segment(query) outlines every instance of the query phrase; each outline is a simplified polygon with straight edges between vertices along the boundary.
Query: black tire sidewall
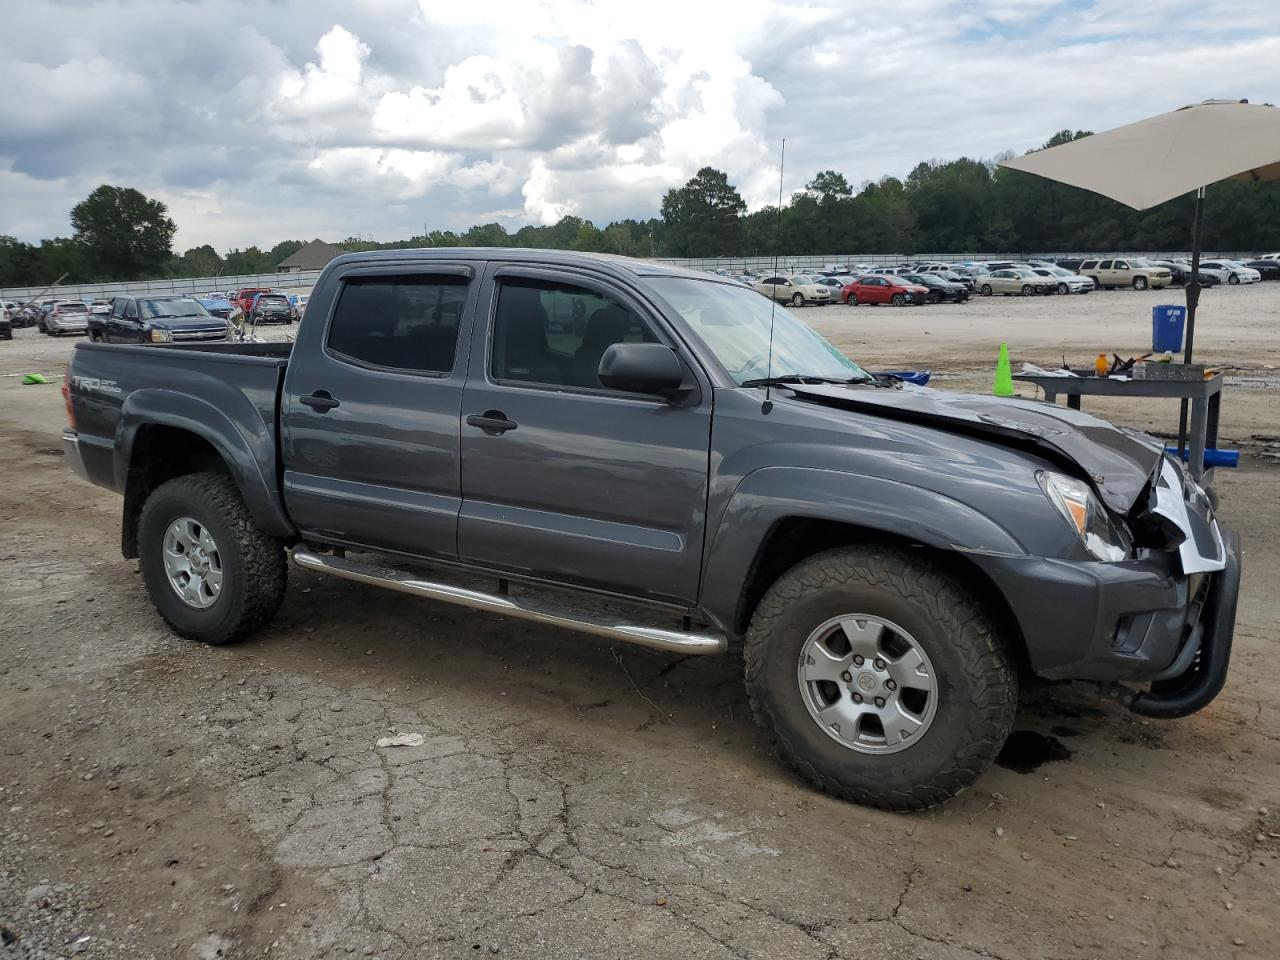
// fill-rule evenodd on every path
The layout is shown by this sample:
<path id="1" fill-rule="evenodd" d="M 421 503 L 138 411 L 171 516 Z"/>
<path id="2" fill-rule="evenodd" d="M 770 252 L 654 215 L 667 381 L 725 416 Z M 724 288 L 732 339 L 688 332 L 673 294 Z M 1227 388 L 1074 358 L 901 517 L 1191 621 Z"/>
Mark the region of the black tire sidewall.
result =
<path id="1" fill-rule="evenodd" d="M 189 478 L 181 478 L 162 485 L 148 498 L 139 521 L 138 542 L 141 572 L 150 598 L 166 622 L 183 635 L 207 643 L 217 643 L 241 617 L 248 589 L 248 575 L 244 552 L 231 525 L 209 501 L 204 492 Z M 181 517 L 189 517 L 210 530 L 217 545 L 224 579 L 220 595 L 211 607 L 202 610 L 190 607 L 178 596 L 169 581 L 163 560 L 163 538 L 170 524 Z"/>
<path id="2" fill-rule="evenodd" d="M 844 583 L 830 582 L 789 603 L 785 611 L 775 619 L 768 644 L 764 646 L 755 697 L 764 702 L 775 727 L 775 734 L 790 745 L 799 758 L 809 758 L 819 770 L 834 775 L 842 787 L 857 794 L 866 789 L 867 799 L 881 805 L 885 795 L 919 796 L 920 783 L 942 779 L 955 771 L 958 756 L 972 754 L 975 743 L 991 736 L 985 716 L 972 702 L 984 692 L 974 689 L 958 645 L 965 640 L 946 631 L 955 622 L 935 615 L 920 599 L 909 599 L 894 590 L 852 579 Z M 917 744 L 890 754 L 861 753 L 843 745 L 823 731 L 807 710 L 797 677 L 800 652 L 812 631 L 832 618 L 853 613 L 873 615 L 892 622 L 910 634 L 928 655 L 937 683 L 938 702 L 934 719 Z M 939 790 L 936 801 L 950 794 Z M 984 758 L 982 766 L 994 759 L 994 755 Z M 1009 705 L 1010 724 L 1015 706 Z"/>

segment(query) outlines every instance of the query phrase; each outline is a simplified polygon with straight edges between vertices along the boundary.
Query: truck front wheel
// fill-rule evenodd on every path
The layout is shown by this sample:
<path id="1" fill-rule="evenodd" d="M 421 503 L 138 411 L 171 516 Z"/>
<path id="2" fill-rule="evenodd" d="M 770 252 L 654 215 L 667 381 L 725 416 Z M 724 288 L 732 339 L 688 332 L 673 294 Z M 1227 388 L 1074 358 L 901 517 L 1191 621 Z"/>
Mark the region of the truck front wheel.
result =
<path id="1" fill-rule="evenodd" d="M 156 487 L 144 504 L 139 519 L 138 542 L 142 575 L 149 597 L 166 623 L 181 636 L 212 645 L 227 644 L 259 629 L 271 620 L 284 598 L 288 567 L 282 545 L 257 528 L 231 478 L 222 473 L 206 472 L 179 477 Z"/>
<path id="2" fill-rule="evenodd" d="M 859 803 L 899 811 L 923 809 L 945 801 L 971 785 L 992 763 L 1012 728 L 1017 702 L 1017 677 L 997 627 L 984 608 L 961 583 L 927 559 L 898 547 L 860 545 L 827 551 L 801 562 L 774 582 L 754 613 L 745 644 L 746 684 L 756 719 L 773 737 L 781 756 L 807 779 L 829 794 Z"/>

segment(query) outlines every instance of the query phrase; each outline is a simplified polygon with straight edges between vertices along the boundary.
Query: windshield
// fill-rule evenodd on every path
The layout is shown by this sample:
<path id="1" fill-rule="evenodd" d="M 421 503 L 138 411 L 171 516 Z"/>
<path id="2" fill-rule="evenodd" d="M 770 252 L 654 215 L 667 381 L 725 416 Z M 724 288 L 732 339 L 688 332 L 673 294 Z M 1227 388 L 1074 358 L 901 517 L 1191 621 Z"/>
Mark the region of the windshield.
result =
<path id="1" fill-rule="evenodd" d="M 61 303 L 57 305 L 58 311 L 62 313 L 77 313 L 88 312 L 88 308 L 86 304 L 79 302 L 70 302 L 66 303 Z"/>
<path id="2" fill-rule="evenodd" d="M 142 313 L 149 318 L 208 317 L 208 313 L 198 301 L 188 298 L 177 298 L 175 299 L 149 299 L 141 301 Z"/>
<path id="3" fill-rule="evenodd" d="M 798 375 L 838 380 L 862 379 L 868 376 L 860 367 L 788 310 L 751 290 L 726 284 L 680 277 L 655 277 L 650 281 L 654 290 L 681 316 L 691 329 L 707 346 L 737 384 L 764 377 Z M 771 317 L 773 322 L 772 363 L 769 362 Z"/>

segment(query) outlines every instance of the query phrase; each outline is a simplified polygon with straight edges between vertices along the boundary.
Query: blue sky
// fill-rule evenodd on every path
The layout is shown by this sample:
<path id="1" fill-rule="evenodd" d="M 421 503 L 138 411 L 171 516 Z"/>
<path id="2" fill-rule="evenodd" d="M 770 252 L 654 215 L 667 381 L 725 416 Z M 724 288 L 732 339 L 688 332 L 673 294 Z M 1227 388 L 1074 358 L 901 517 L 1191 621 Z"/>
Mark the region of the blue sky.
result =
<path id="1" fill-rule="evenodd" d="M 408 237 L 428 226 L 458 229 L 494 219 L 512 228 L 572 213 L 596 221 L 656 215 L 662 194 L 708 164 L 726 170 L 753 208 L 776 196 L 778 140 L 787 137 L 787 193 L 823 168 L 837 168 L 853 182 L 906 173 L 920 160 L 991 156 L 1035 147 L 1061 128 L 1101 130 L 1209 97 L 1280 100 L 1280 22 L 1269 5 L 1237 0 L 917 0 L 784 3 L 773 0 L 563 0 L 203 0 L 39 1 L 0 9 L 0 34 L 24 40 L 7 44 L 0 75 L 0 231 L 28 240 L 69 233 L 68 211 L 101 182 L 130 185 L 167 202 L 178 225 L 177 247 L 266 245 L 283 238 Z"/>

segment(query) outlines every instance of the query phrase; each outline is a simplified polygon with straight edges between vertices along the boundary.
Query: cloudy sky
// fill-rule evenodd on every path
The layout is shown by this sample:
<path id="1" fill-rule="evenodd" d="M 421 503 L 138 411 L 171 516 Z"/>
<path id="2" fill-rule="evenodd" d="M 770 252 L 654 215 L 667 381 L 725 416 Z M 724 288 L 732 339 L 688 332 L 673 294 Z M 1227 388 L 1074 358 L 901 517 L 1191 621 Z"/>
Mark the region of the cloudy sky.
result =
<path id="1" fill-rule="evenodd" d="M 1026 150 L 1064 127 L 1099 130 L 1211 96 L 1280 102 L 1280 22 L 1270 4 L 1247 0 L 835 0 L 785 3 L 768 0 L 327 0 L 1 0 L 0 19 L 0 231 L 29 241 L 69 233 L 68 209 L 101 182 L 134 186 L 165 201 L 178 224 L 177 249 L 210 242 L 219 249 L 317 236 L 334 241 L 355 234 L 386 240 L 496 220 L 511 228 L 575 214 L 595 221 L 656 215 L 662 193 L 707 164 L 726 170 L 753 208 L 776 196 L 778 141 L 787 138 L 787 193 L 824 167 L 839 169 L 854 183 L 907 172 L 919 160 Z"/>

